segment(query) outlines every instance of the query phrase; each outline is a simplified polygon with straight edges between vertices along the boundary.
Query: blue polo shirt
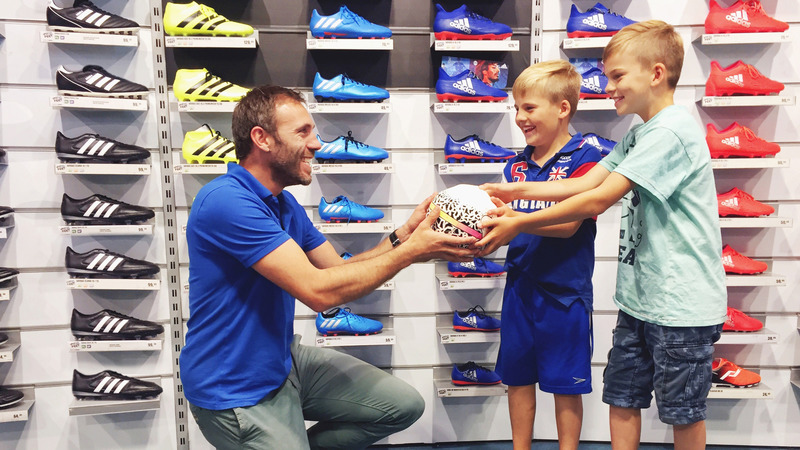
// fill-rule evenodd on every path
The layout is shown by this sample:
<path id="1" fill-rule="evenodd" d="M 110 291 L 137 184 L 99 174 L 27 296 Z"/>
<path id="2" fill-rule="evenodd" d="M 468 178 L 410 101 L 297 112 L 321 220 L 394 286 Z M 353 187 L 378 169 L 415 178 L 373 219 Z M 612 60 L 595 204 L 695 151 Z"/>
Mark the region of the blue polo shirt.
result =
<path id="1" fill-rule="evenodd" d="M 190 261 L 189 274 L 190 292 L 189 296 L 190 318 L 187 324 L 186 344 L 180 355 L 180 367 L 185 396 L 192 404 L 208 409 L 217 410 L 254 405 L 284 382 L 292 366 L 290 346 L 293 337 L 294 297 L 252 269 L 252 265 L 290 239 L 294 240 L 304 251 L 310 251 L 325 242 L 323 235 L 315 229 L 304 210 L 290 193 L 285 191 L 275 196 L 244 168 L 234 163 L 228 163 L 228 173 L 215 179 L 200 189 L 193 203 L 187 226 L 187 238 Z"/>
<path id="2" fill-rule="evenodd" d="M 594 240 L 596 233 L 595 219 L 586 219 L 571 238 L 557 238 L 521 233 L 510 242 L 507 253 L 506 267 L 509 277 L 526 277 L 532 280 L 540 292 L 568 306 L 579 298 L 591 310 L 593 301 L 592 275 L 594 266 Z M 580 176 L 589 171 L 601 158 L 599 150 L 591 145 L 585 145 L 581 134 L 577 132 L 563 148 L 541 167 L 532 160 L 533 147 L 529 146 L 522 153 L 509 161 L 504 168 L 504 177 L 507 182 L 551 181 Z M 556 203 L 551 201 L 515 200 L 511 205 L 514 210 L 529 213 L 549 207 Z"/>

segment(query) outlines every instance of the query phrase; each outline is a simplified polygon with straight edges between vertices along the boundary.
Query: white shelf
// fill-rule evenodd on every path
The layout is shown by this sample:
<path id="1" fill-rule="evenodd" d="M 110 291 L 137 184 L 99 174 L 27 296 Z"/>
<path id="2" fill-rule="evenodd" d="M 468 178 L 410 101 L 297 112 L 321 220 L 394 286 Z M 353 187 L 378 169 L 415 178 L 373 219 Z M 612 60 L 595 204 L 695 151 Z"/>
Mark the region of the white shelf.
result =
<path id="1" fill-rule="evenodd" d="M 160 409 L 161 395 L 151 399 L 135 400 L 104 400 L 82 399 L 73 398 L 69 406 L 69 416 L 75 416 L 98 415 L 124 413 L 154 410 Z M 161 385 L 161 378 L 139 378 L 142 380 L 152 382 Z"/>
<path id="2" fill-rule="evenodd" d="M 8 235 L 8 229 L 15 227 L 12 219 L 11 224 L 7 225 L 0 226 L 0 239 L 7 239 Z"/>
<path id="3" fill-rule="evenodd" d="M 387 233 L 393 231 L 396 227 L 394 223 L 388 222 L 353 223 L 338 223 L 316 222 L 314 224 L 315 228 L 324 234 L 350 234 L 373 233 Z"/>
<path id="4" fill-rule="evenodd" d="M 56 108 L 96 109 L 107 110 L 134 111 L 144 111 L 148 110 L 148 101 L 145 99 L 134 99 L 116 98 L 71 96 L 57 95 L 50 97 L 50 106 Z"/>
<path id="5" fill-rule="evenodd" d="M 211 174 L 218 175 L 227 173 L 227 164 L 193 164 L 186 163 L 174 165 L 174 173 L 197 175 Z"/>
<path id="6" fill-rule="evenodd" d="M 55 173 L 60 175 L 71 174 L 96 175 L 138 175 L 143 176 L 151 174 L 151 164 L 121 164 L 67 163 L 57 162 L 55 165 Z"/>
<path id="7" fill-rule="evenodd" d="M 502 384 L 483 386 L 459 386 L 455 385 L 448 379 L 434 379 L 434 385 L 438 398 L 451 397 L 479 397 L 506 396 L 508 392 L 508 387 Z"/>
<path id="8" fill-rule="evenodd" d="M 437 327 L 437 332 L 440 339 L 440 343 L 445 344 L 479 343 L 500 342 L 500 332 L 498 331 L 493 332 L 473 331 L 457 331 L 450 327 Z"/>
<path id="9" fill-rule="evenodd" d="M 381 333 L 364 336 L 324 336 L 317 334 L 315 341 L 316 347 L 339 347 L 362 346 L 379 346 L 394 345 L 396 342 L 396 337 L 393 329 L 384 328 Z"/>
<path id="10" fill-rule="evenodd" d="M 68 289 L 90 290 L 150 290 L 155 291 L 160 289 L 160 279 L 106 279 L 84 278 L 71 278 L 66 281 L 66 285 Z"/>
<path id="11" fill-rule="evenodd" d="M 20 336 L 18 331 L 3 331 L 8 336 L 8 340 L 4 344 L 0 345 L 0 363 L 4 363 L 13 362 L 14 358 L 14 353 L 18 350 L 21 345 Z"/>
<path id="12" fill-rule="evenodd" d="M 432 106 L 434 113 L 506 113 L 515 112 L 514 104 L 506 100 L 497 102 L 434 102 Z"/>
<path id="13" fill-rule="evenodd" d="M 748 95 L 746 96 L 703 96 L 700 102 L 701 106 L 706 107 L 726 107 L 749 106 L 793 106 L 796 102 L 796 97 L 787 95 Z"/>
<path id="14" fill-rule="evenodd" d="M 463 290 L 486 289 L 500 289 L 504 288 L 506 279 L 505 275 L 494 277 L 453 277 L 447 274 L 436 274 L 440 290 Z"/>
<path id="15" fill-rule="evenodd" d="M 708 399 L 772 399 L 774 398 L 772 389 L 762 383 L 759 384 L 759 385 L 747 388 L 736 388 L 723 385 L 714 384 L 713 383 L 708 395 Z"/>
<path id="16" fill-rule="evenodd" d="M 258 32 L 255 32 L 249 36 L 242 37 L 238 36 L 168 36 L 164 35 L 165 46 L 168 48 L 256 48 L 259 42 Z"/>
<path id="17" fill-rule="evenodd" d="M 519 40 L 514 40 L 508 39 L 506 40 L 434 40 L 433 47 L 435 51 L 484 51 L 507 52 L 515 52 L 520 50 L 520 45 Z"/>
<path id="18" fill-rule="evenodd" d="M 40 41 L 43 43 L 58 43 L 87 45 L 118 46 L 137 47 L 139 43 L 138 34 L 128 35 L 118 35 L 93 33 L 71 32 L 51 31 L 40 31 Z"/>
<path id="19" fill-rule="evenodd" d="M 438 174 L 442 175 L 453 174 L 457 175 L 466 174 L 502 174 L 505 164 L 503 161 L 498 163 L 440 163 L 436 164 Z"/>
<path id="20" fill-rule="evenodd" d="M 792 227 L 792 218 L 772 217 L 719 217 L 720 228 L 788 228 Z"/>
<path id="21" fill-rule="evenodd" d="M 17 276 L 15 276 L 2 283 L 4 285 L 0 287 L 0 301 L 6 301 L 10 300 L 11 294 L 12 291 L 18 287 L 18 281 Z"/>
<path id="22" fill-rule="evenodd" d="M 780 338 L 778 334 L 764 328 L 755 332 L 732 332 L 726 331 L 722 333 L 720 339 L 714 344 L 719 345 L 735 344 L 734 345 L 776 344 Z"/>
<path id="23" fill-rule="evenodd" d="M 393 39 L 389 38 L 383 39 L 347 39 L 343 38 L 329 39 L 319 39 L 311 37 L 306 39 L 306 50 L 393 50 Z M 310 36 L 310 32 L 307 34 Z"/>
<path id="24" fill-rule="evenodd" d="M 754 169 L 777 168 L 786 168 L 790 167 L 790 159 L 774 158 L 717 158 L 711 160 L 711 165 L 712 169 Z"/>
<path id="25" fill-rule="evenodd" d="M 785 276 L 768 273 L 761 273 L 763 274 L 749 275 L 726 275 L 726 285 L 729 287 L 748 287 L 771 286 L 786 286 L 786 278 Z"/>
<path id="26" fill-rule="evenodd" d="M 0 423 L 17 422 L 24 422 L 29 420 L 29 411 L 35 402 L 35 392 L 33 387 L 24 387 L 20 388 L 13 388 L 23 393 L 23 398 L 21 402 L 15 406 L 0 410 Z"/>
<path id="27" fill-rule="evenodd" d="M 391 113 L 392 109 L 391 103 L 388 99 L 378 103 L 374 102 L 366 103 L 344 102 L 316 102 L 310 101 L 307 103 L 308 111 L 312 113 L 339 114 L 369 113 L 370 114 L 377 113 L 382 114 Z"/>
<path id="28" fill-rule="evenodd" d="M 609 42 L 612 37 L 591 37 L 571 38 L 567 38 L 562 41 L 562 49 L 586 49 L 588 48 L 603 49 Z"/>
<path id="29" fill-rule="evenodd" d="M 59 226 L 60 234 L 65 235 L 95 236 L 116 235 L 153 235 L 153 225 L 149 224 L 143 225 L 84 225 L 80 226 L 72 225 Z"/>
<path id="30" fill-rule="evenodd" d="M 375 290 L 382 290 L 391 291 L 395 289 L 395 283 L 393 280 L 389 280 L 381 285 Z"/>
<path id="31" fill-rule="evenodd" d="M 232 113 L 238 103 L 239 102 L 225 101 L 189 101 L 185 102 L 179 101 L 173 97 L 173 102 L 177 104 L 177 111 L 182 112 L 202 112 L 225 113 Z"/>
<path id="32" fill-rule="evenodd" d="M 613 100 L 609 99 L 581 99 L 578 101 L 577 112 L 586 111 L 615 110 L 614 104 Z"/>
<path id="33" fill-rule="evenodd" d="M 702 45 L 717 45 L 740 44 L 751 44 L 774 43 L 790 42 L 792 40 L 788 31 L 784 32 L 769 32 L 747 33 L 708 34 L 702 34 L 697 40 Z"/>
<path id="34" fill-rule="evenodd" d="M 315 163 L 311 166 L 313 174 L 372 174 L 395 173 L 395 168 L 393 163 L 345 163 L 341 164 Z"/>
<path id="35" fill-rule="evenodd" d="M 134 351 L 158 351 L 162 350 L 163 344 L 163 339 L 140 339 L 138 340 L 74 340 L 68 342 L 70 351 L 77 352 L 111 352 Z"/>

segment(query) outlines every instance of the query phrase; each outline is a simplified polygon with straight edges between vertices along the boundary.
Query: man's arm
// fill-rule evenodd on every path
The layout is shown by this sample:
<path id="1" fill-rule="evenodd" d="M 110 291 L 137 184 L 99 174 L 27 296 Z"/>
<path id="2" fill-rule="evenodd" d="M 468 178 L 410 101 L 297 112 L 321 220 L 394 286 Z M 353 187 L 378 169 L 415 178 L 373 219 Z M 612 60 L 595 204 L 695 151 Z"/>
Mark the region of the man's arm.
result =
<path id="1" fill-rule="evenodd" d="M 475 238 L 459 238 L 432 230 L 431 225 L 438 217 L 438 207 L 429 216 L 425 218 L 402 245 L 366 260 L 343 264 L 332 259 L 335 252 L 330 244 L 324 244 L 306 254 L 295 241 L 289 240 L 251 266 L 263 276 L 273 282 L 313 310 L 319 312 L 361 297 L 372 291 L 410 264 L 436 258 L 463 261 L 472 260 L 475 251 L 458 246 L 474 244 Z M 326 268 L 316 267 L 327 263 L 336 264 Z"/>
<path id="2" fill-rule="evenodd" d="M 589 190 L 570 197 L 548 208 L 528 214 L 506 215 L 504 209 L 500 208 L 489 213 L 498 215 L 498 217 L 483 220 L 483 225 L 490 230 L 475 246 L 484 247 L 479 253 L 479 257 L 495 251 L 499 247 L 509 242 L 519 233 L 533 233 L 542 227 L 577 221 L 596 216 L 604 212 L 619 200 L 634 187 L 633 183 L 625 177 L 613 171 L 599 186 Z M 556 184 L 556 182 L 544 182 L 539 185 Z M 591 174 L 596 169 L 592 169 L 587 175 Z"/>
<path id="3" fill-rule="evenodd" d="M 608 177 L 610 172 L 601 165 L 597 164 L 585 174 L 579 177 L 543 182 L 489 183 L 479 186 L 491 196 L 498 198 L 505 203 L 518 199 L 526 199 L 548 201 L 561 201 L 567 198 L 598 187 Z"/>

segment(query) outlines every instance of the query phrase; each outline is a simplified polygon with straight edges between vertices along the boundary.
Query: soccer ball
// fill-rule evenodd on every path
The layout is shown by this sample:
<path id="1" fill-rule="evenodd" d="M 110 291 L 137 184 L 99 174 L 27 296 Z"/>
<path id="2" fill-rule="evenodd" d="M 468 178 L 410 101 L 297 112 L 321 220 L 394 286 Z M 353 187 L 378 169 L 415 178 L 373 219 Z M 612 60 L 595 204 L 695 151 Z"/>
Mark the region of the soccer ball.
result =
<path id="1" fill-rule="evenodd" d="M 439 218 L 434 223 L 432 227 L 434 230 L 461 237 L 474 237 L 478 239 L 482 238 L 483 234 L 479 226 L 488 211 L 497 207 L 486 192 L 473 185 L 461 184 L 441 191 L 432 201 L 429 210 L 435 205 L 440 208 Z"/>

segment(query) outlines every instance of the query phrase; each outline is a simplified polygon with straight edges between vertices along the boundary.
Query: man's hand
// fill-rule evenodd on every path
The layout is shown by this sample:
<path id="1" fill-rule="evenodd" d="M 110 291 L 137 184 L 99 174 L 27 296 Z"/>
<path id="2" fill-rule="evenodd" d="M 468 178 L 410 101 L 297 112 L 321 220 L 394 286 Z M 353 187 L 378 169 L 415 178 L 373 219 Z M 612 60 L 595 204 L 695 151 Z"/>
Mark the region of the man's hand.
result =
<path id="1" fill-rule="evenodd" d="M 519 232 L 516 227 L 516 223 L 515 218 L 523 214 L 513 210 L 500 199 L 493 197 L 492 200 L 498 208 L 491 210 L 487 212 L 487 217 L 482 220 L 481 227 L 484 231 L 484 237 L 474 245 L 479 248 L 478 256 L 484 256 L 497 250 L 497 248 L 510 242 Z"/>
<path id="2" fill-rule="evenodd" d="M 429 205 L 437 193 L 433 193 L 417 206 L 405 224 L 400 227 L 396 230 L 396 233 L 401 242 L 403 242 L 408 239 L 413 232 L 417 229 L 421 222 L 425 219 Z"/>
<path id="3" fill-rule="evenodd" d="M 434 206 L 429 215 L 423 218 L 418 224 L 406 242 L 401 244 L 411 251 L 415 262 L 423 262 L 434 258 L 457 262 L 463 262 L 472 261 L 475 255 L 474 245 L 477 240 L 472 237 L 458 237 L 433 230 L 432 226 L 439 217 L 440 210 L 438 206 Z M 426 210 L 430 199 L 424 202 Z M 419 205 L 412 216 L 418 213 Z"/>
<path id="4" fill-rule="evenodd" d="M 508 203 L 516 199 L 512 190 L 515 188 L 515 183 L 484 183 L 478 187 L 487 193 L 491 197 L 499 198 L 503 203 Z"/>

